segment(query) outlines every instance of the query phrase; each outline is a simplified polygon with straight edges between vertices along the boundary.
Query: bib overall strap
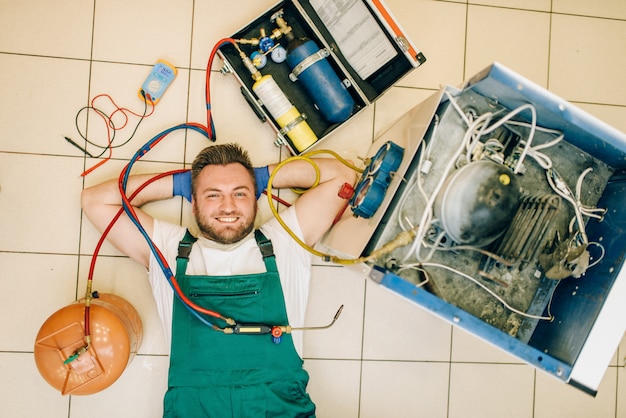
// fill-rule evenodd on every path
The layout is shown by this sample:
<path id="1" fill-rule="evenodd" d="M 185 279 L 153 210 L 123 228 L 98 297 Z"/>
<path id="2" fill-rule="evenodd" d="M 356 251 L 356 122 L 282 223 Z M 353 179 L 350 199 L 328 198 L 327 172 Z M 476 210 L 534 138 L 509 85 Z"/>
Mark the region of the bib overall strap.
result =
<path id="1" fill-rule="evenodd" d="M 272 243 L 258 228 L 255 232 L 255 238 L 258 246 L 262 254 L 266 269 L 269 272 L 276 272 L 277 268 Z"/>
<path id="2" fill-rule="evenodd" d="M 192 235 L 187 229 L 184 236 L 179 243 L 178 250 L 178 254 L 176 260 L 176 277 L 182 277 L 186 272 L 186 270 L 193 244 L 197 241 L 197 238 Z M 255 238 L 258 246 L 261 252 L 266 269 L 269 272 L 277 272 L 277 267 L 272 243 L 258 228 L 255 232 Z"/>
<path id="3" fill-rule="evenodd" d="M 193 245 L 198 239 L 192 235 L 187 228 L 183 239 L 179 243 L 178 250 L 178 254 L 176 260 L 176 277 L 181 277 L 185 274 L 191 251 Z"/>

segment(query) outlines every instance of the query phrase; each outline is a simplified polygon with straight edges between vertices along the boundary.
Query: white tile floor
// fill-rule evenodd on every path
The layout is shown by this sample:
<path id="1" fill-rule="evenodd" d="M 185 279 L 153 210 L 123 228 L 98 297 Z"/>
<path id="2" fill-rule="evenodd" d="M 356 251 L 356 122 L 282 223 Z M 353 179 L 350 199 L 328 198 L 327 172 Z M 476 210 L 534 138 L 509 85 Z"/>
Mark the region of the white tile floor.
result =
<path id="1" fill-rule="evenodd" d="M 33 361 L 33 343 L 40 325 L 51 313 L 82 296 L 91 254 L 99 235 L 81 215 L 78 198 L 82 187 L 115 176 L 138 147 L 159 131 L 184 121 L 204 122 L 204 72 L 208 55 L 216 40 L 230 35 L 274 4 L 274 0 L 231 0 L 225 5 L 193 0 L 23 1 L 0 0 L 0 220 L 0 404 L 0 417 L 160 417 L 167 373 L 166 348 L 142 269 L 106 245 L 97 267 L 96 288 L 128 298 L 139 311 L 145 327 L 142 349 L 115 385 L 93 396 L 63 397 L 42 380 Z M 312 324 L 329 318 L 335 305 L 346 304 L 343 318 L 329 331 L 306 335 L 305 364 L 311 375 L 310 391 L 317 404 L 319 417 L 547 417 L 626 417 L 626 341 L 622 342 L 595 398 L 581 393 L 454 328 L 344 268 L 315 266 L 308 320 Z M 326 147 L 352 158 L 365 152 L 373 137 L 443 84 L 456 84 L 497 60 L 619 129 L 626 132 L 626 4 L 623 0 L 497 0 L 443 1 L 386 0 L 387 5 L 429 60 L 326 141 Z M 161 57 L 177 65 L 180 73 L 153 115 L 144 122 L 132 142 L 114 152 L 115 159 L 83 179 L 79 173 L 95 163 L 64 141 L 63 136 L 77 137 L 73 116 L 98 93 L 109 93 L 119 104 L 140 112 L 136 91 L 152 64 Z M 213 76 L 212 93 L 216 127 L 221 140 L 236 140 L 252 151 L 254 163 L 263 164 L 280 159 L 270 127 L 260 124 L 241 97 L 234 77 Z M 150 154 L 150 162 L 138 163 L 137 172 L 173 169 L 188 161 L 207 143 L 199 135 L 177 132 Z M 181 215 L 179 201 L 154 205 L 154 212 L 176 221 Z M 95 138 L 102 133 L 93 123 L 88 134 Z"/>

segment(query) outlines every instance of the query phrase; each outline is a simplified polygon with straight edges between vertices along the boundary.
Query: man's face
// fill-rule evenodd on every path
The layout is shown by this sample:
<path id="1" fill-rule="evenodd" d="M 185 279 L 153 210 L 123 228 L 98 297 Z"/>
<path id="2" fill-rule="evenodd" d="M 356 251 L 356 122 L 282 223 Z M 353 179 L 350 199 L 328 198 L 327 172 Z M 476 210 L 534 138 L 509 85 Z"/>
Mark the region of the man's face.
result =
<path id="1" fill-rule="evenodd" d="M 197 178 L 196 189 L 193 198 L 193 213 L 204 237 L 223 244 L 231 244 L 239 241 L 249 234 L 254 227 L 257 205 L 253 181 L 246 169 L 239 162 L 226 165 L 211 165 L 204 167 Z"/>

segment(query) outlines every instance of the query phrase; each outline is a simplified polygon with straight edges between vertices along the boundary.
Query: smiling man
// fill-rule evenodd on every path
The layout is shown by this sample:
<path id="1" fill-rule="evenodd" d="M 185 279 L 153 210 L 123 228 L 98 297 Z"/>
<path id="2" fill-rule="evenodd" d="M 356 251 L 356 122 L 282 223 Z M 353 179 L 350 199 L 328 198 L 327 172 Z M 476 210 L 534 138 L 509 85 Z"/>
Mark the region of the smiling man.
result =
<path id="1" fill-rule="evenodd" d="M 258 194 L 266 187 L 268 177 L 276 165 L 254 169 L 247 153 L 234 143 L 209 146 L 196 157 L 191 172 L 164 177 L 153 182 L 141 191 L 132 202 L 139 220 L 171 266 L 176 266 L 176 279 L 184 295 L 203 308 L 216 311 L 241 323 L 303 326 L 311 268 L 311 255 L 296 243 L 274 218 L 254 230 Z M 164 401 L 164 417 L 202 417 L 315 416 L 315 406 L 306 391 L 308 375 L 301 365 L 302 336 L 296 332 L 283 335 L 277 344 L 269 335 L 237 335 L 218 331 L 229 326 L 222 321 L 208 316 L 201 320 L 176 298 L 148 244 L 130 219 L 124 215 L 106 236 L 119 250 L 148 268 L 150 284 L 171 350 L 168 389 Z M 282 212 L 281 218 L 301 240 L 312 247 L 329 228 L 338 213 L 346 207 L 346 201 L 337 194 L 345 183 L 353 185 L 357 177 L 353 171 L 335 159 L 314 159 L 319 171 L 319 182 L 316 187 L 316 171 L 309 162 L 293 159 L 276 173 L 272 183 L 275 188 L 310 188 L 290 207 Z M 97 229 L 103 231 L 122 205 L 117 179 L 83 190 L 81 199 L 83 210 Z M 200 235 L 194 236 L 184 227 L 156 219 L 140 209 L 146 203 L 170 198 L 179 194 L 191 200 L 193 213 Z M 153 175 L 130 176 L 126 191 L 129 196 Z"/>

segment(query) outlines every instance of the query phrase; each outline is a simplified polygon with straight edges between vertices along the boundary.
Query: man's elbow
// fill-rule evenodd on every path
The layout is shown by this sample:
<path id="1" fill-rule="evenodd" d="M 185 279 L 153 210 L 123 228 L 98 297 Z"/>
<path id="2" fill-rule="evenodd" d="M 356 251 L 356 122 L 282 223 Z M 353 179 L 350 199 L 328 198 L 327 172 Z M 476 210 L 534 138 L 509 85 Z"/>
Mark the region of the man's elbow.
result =
<path id="1" fill-rule="evenodd" d="M 81 207 L 85 213 L 89 214 L 91 212 L 97 201 L 96 195 L 94 192 L 93 188 L 87 188 L 82 190 L 80 198 Z"/>
<path id="2" fill-rule="evenodd" d="M 353 186 L 356 184 L 357 180 L 357 172 L 353 169 L 342 163 L 341 166 L 341 173 L 340 173 L 342 185 L 343 184 L 347 183 Z M 352 161 L 348 160 L 347 161 L 349 164 L 353 164 Z"/>
<path id="3" fill-rule="evenodd" d="M 113 216 L 111 212 L 114 208 L 106 202 L 105 197 L 98 186 L 94 186 L 83 190 L 80 197 L 80 202 L 83 212 L 96 228 L 101 229 L 102 227 L 102 223 L 110 221 Z"/>

